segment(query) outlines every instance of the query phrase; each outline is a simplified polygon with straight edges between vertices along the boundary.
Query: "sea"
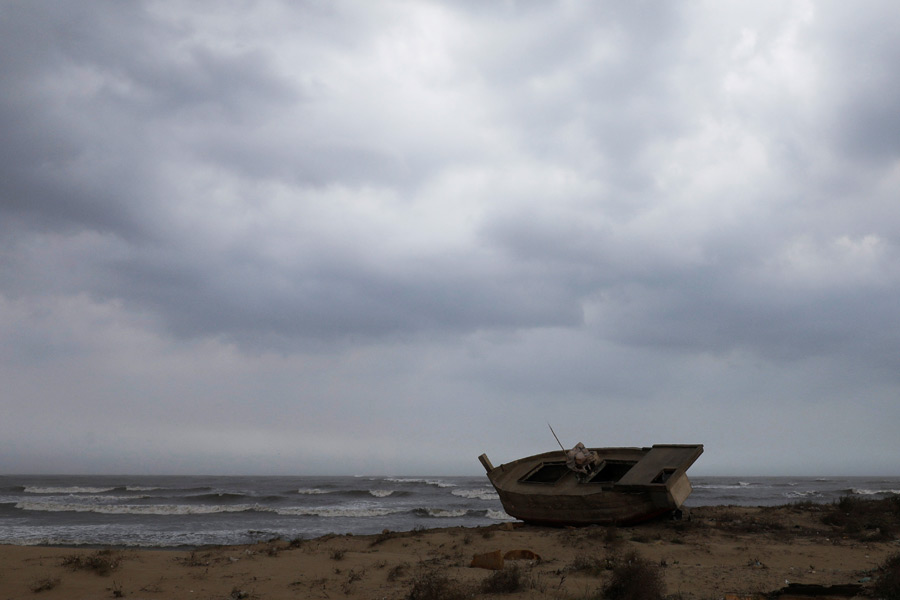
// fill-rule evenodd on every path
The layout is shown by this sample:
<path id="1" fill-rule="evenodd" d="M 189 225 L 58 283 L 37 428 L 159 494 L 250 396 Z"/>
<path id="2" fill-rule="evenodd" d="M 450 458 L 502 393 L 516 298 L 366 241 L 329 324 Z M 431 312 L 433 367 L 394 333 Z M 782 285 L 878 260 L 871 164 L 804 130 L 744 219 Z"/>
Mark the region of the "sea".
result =
<path id="1" fill-rule="evenodd" d="M 181 548 L 226 544 L 246 544 L 278 538 L 287 540 L 316 538 L 331 533 L 365 534 L 458 526 L 474 527 L 513 521 L 503 510 L 497 494 L 485 476 L 450 477 L 436 476 L 411 477 L 169 476 L 141 476 L 1 475 L 0 480 L 0 540 L 1 544 Z M 803 502 L 832 503 L 845 496 L 879 498 L 900 494 L 900 477 L 691 477 L 694 491 L 684 506 L 731 505 L 766 506 Z"/>

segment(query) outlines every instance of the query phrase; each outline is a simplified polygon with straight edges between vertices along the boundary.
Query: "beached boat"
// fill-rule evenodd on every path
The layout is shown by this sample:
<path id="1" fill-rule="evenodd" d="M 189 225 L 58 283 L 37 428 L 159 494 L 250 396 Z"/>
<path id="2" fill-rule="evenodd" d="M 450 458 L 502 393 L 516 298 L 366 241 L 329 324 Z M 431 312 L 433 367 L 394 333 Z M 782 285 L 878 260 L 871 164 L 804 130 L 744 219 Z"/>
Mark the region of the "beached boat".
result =
<path id="1" fill-rule="evenodd" d="M 632 524 L 662 516 L 678 510 L 693 489 L 685 472 L 703 452 L 703 445 L 655 445 L 649 448 L 586 448 L 580 444 L 570 451 L 559 450 L 527 457 L 494 467 L 484 453 L 479 458 L 499 496 L 505 511 L 511 516 L 529 523 L 548 525 Z"/>

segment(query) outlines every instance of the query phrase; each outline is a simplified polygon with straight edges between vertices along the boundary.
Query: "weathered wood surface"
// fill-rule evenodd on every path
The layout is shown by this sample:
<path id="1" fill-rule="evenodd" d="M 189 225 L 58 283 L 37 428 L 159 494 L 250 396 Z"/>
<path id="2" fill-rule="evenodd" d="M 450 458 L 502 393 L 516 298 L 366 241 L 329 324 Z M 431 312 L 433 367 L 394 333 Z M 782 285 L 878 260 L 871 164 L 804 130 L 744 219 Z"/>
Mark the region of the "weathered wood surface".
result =
<path id="1" fill-rule="evenodd" d="M 537 483 L 522 480 L 546 463 L 565 462 L 565 453 L 561 451 L 543 453 L 493 467 L 485 454 L 479 457 L 508 514 L 526 522 L 555 525 L 632 524 L 677 510 L 691 492 L 691 486 L 685 472 L 702 452 L 702 445 L 657 445 L 650 448 L 591 448 L 605 461 L 634 461 L 635 465 L 617 481 L 599 483 L 582 481 L 571 471 L 565 472 L 557 481 Z M 652 483 L 664 470 L 667 476 L 664 482 Z"/>

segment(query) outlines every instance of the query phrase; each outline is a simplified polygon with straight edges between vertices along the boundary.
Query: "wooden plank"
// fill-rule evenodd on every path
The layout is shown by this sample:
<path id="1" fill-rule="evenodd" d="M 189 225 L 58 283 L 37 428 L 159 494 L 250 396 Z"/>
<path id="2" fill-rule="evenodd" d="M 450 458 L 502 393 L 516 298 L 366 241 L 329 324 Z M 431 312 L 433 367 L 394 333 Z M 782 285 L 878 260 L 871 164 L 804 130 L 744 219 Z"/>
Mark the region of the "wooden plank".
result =
<path id="1" fill-rule="evenodd" d="M 703 449 L 702 445 L 654 445 L 646 455 L 620 479 L 616 486 L 626 487 L 630 486 L 659 485 L 664 488 L 664 484 L 653 484 L 653 480 L 665 469 L 673 469 L 677 472 L 684 472 L 696 459 L 701 454 Z"/>

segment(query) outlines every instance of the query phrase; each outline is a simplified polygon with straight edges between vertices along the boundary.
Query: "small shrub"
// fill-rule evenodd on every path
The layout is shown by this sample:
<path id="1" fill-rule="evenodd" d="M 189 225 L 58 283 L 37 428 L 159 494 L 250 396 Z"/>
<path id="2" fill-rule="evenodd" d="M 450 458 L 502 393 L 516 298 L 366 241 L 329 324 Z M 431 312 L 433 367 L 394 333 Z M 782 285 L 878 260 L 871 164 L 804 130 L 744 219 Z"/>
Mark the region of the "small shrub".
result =
<path id="1" fill-rule="evenodd" d="M 183 558 L 179 557 L 174 560 L 185 566 L 193 567 L 210 566 L 209 555 L 201 556 L 192 550 L 189 555 Z"/>
<path id="2" fill-rule="evenodd" d="M 601 573 L 609 568 L 608 559 L 604 561 L 585 555 L 578 555 L 566 569 L 569 572 L 576 572 L 585 573 L 599 577 Z"/>
<path id="3" fill-rule="evenodd" d="M 404 575 L 405 575 L 406 571 L 409 566 L 408 563 L 401 563 L 390 569 L 387 575 L 387 581 L 391 582 L 395 581 Z"/>
<path id="4" fill-rule="evenodd" d="M 448 577 L 439 571 L 435 570 L 422 572 L 414 578 L 412 588 L 407 596 L 407 600 L 461 600 L 466 597 L 466 592 Z"/>
<path id="5" fill-rule="evenodd" d="M 32 592 L 36 593 L 53 589 L 59 585 L 61 579 L 54 577 L 47 577 L 34 581 L 30 588 Z"/>
<path id="6" fill-rule="evenodd" d="M 875 541 L 885 541 L 893 539 L 897 530 L 900 526 L 900 497 L 894 497 L 882 499 L 864 499 L 851 496 L 845 496 L 831 506 L 822 517 L 822 522 L 837 528 L 848 536 Z"/>
<path id="7" fill-rule="evenodd" d="M 341 560 L 344 558 L 345 552 L 343 549 L 336 549 L 331 551 L 330 556 L 331 560 Z"/>
<path id="8" fill-rule="evenodd" d="M 517 565 L 513 565 L 501 570 L 495 571 L 482 582 L 481 587 L 482 592 L 488 594 L 514 593 L 524 588 L 521 571 Z"/>
<path id="9" fill-rule="evenodd" d="M 875 580 L 873 588 L 876 597 L 886 600 L 900 600 L 900 552 L 889 557 L 879 568 L 879 573 Z"/>
<path id="10" fill-rule="evenodd" d="M 664 596 L 664 581 L 659 567 L 631 552 L 613 567 L 611 579 L 603 588 L 602 592 L 603 598 L 610 600 L 661 600 Z"/>
<path id="11" fill-rule="evenodd" d="M 94 555 L 76 554 L 70 555 L 63 558 L 62 565 L 70 568 L 73 570 L 89 570 L 94 572 L 99 575 L 107 575 L 118 568 L 121 560 L 119 555 L 108 549 L 97 551 Z"/>

